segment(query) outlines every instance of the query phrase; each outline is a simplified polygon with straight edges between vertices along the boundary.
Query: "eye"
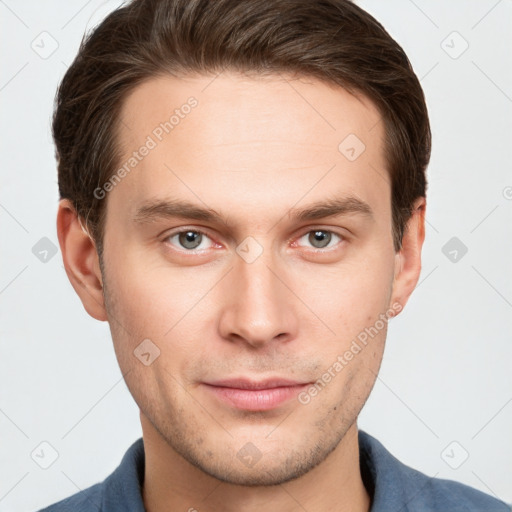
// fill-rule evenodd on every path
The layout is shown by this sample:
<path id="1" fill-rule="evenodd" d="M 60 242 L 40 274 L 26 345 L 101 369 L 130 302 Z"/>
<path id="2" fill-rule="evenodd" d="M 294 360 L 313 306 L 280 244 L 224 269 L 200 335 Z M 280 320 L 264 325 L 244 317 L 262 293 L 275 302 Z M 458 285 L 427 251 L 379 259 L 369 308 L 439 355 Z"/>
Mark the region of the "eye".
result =
<path id="1" fill-rule="evenodd" d="M 183 252 L 192 252 L 210 249 L 216 245 L 205 232 L 195 229 L 184 229 L 170 234 L 164 239 L 177 249 Z M 298 245 L 304 245 L 303 239 L 307 239 L 307 243 L 311 244 L 313 248 L 319 250 L 332 248 L 338 243 L 344 240 L 344 237 L 330 230 L 316 229 L 307 232 L 298 239 Z"/>
<path id="2" fill-rule="evenodd" d="M 195 250 L 203 250 L 211 248 L 214 244 L 213 244 L 206 233 L 197 230 L 187 229 L 168 235 L 165 240 L 170 242 L 170 243 L 179 249 L 188 252 Z M 210 245 L 203 243 L 207 240 L 210 240 Z M 176 239 L 175 243 L 171 242 Z"/>
<path id="3" fill-rule="evenodd" d="M 307 242 L 311 244 L 315 249 L 323 249 L 328 248 L 329 244 L 334 240 L 338 239 L 340 241 L 344 240 L 342 236 L 328 230 L 316 229 L 318 230 L 313 230 L 306 233 L 299 238 L 299 241 L 307 237 Z M 331 244 L 332 247 L 337 244 Z"/>

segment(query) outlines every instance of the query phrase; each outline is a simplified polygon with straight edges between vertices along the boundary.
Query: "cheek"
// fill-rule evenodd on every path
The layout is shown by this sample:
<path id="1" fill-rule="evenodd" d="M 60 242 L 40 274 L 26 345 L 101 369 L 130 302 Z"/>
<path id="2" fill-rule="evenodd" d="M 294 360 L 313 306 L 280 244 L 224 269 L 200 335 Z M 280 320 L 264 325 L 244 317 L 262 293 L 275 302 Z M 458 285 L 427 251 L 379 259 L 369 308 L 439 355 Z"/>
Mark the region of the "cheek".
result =
<path id="1" fill-rule="evenodd" d="M 115 313 L 133 337 L 154 337 L 163 339 L 200 300 L 206 289 L 208 283 L 203 283 L 200 278 L 191 276 L 190 272 L 166 264 L 163 258 L 156 259 L 143 254 L 139 251 L 133 251 L 133 254 L 127 254 L 112 267 L 108 274 L 109 291 L 115 303 Z"/>
<path id="2" fill-rule="evenodd" d="M 212 282 L 207 278 L 206 274 L 202 277 L 193 277 L 193 271 L 170 267 L 161 261 L 149 264 L 135 254 L 124 257 L 107 271 L 107 299 L 109 314 L 109 321 L 116 354 L 120 366 L 123 371 L 130 370 L 130 380 L 136 383 L 138 379 L 147 383 L 169 378 L 165 370 L 172 372 L 180 367 L 182 371 L 195 359 L 201 355 L 201 345 L 193 342 L 204 339 L 208 318 L 207 309 L 213 306 L 203 297 L 216 281 L 211 274 Z M 144 367 L 142 354 L 149 352 L 152 362 L 150 366 Z"/>
<path id="3" fill-rule="evenodd" d="M 374 258 L 370 256 L 350 265 L 336 268 L 324 280 L 324 294 L 319 286 L 310 289 L 318 299 L 318 314 L 335 334 L 327 334 L 320 345 L 323 363 L 323 376 L 321 380 L 332 382 L 329 386 L 330 391 L 322 392 L 324 403 L 342 405 L 349 402 L 356 408 L 366 399 L 375 381 L 382 358 L 387 330 L 387 323 L 381 316 L 389 318 L 391 314 L 389 306 L 393 268 L 380 258 Z"/>
<path id="4" fill-rule="evenodd" d="M 306 294 L 318 308 L 318 312 L 327 322 L 330 318 L 334 325 L 332 327 L 336 333 L 354 336 L 360 330 L 373 323 L 381 314 L 387 311 L 392 291 L 393 269 L 393 259 L 389 257 L 389 262 L 371 255 L 367 256 L 362 255 L 358 260 L 345 265 L 341 265 L 331 270 L 313 284 L 305 288 Z"/>

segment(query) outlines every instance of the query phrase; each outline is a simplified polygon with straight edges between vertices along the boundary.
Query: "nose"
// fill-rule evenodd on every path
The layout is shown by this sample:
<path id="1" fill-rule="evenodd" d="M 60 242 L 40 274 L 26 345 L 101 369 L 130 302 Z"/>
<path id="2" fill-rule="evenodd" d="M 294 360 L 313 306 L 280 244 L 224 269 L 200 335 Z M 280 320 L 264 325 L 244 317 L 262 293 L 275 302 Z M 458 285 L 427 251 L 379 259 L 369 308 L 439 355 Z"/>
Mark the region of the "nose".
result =
<path id="1" fill-rule="evenodd" d="M 273 257 L 268 249 L 252 263 L 247 262 L 243 258 L 236 256 L 234 262 L 234 267 L 227 277 L 222 292 L 222 304 L 219 325 L 220 334 L 223 338 L 232 342 L 247 344 L 255 348 L 262 348 L 276 343 L 290 341 L 297 336 L 298 318 L 298 302 L 290 286 L 285 272 L 277 259 Z"/>

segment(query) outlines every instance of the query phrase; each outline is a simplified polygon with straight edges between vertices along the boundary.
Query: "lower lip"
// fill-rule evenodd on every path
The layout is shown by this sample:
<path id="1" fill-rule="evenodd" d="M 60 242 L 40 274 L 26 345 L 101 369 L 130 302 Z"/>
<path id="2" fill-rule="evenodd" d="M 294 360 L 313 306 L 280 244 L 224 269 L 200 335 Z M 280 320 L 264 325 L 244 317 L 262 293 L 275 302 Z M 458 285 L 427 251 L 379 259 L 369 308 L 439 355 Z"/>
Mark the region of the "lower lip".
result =
<path id="1" fill-rule="evenodd" d="M 286 386 L 266 389 L 252 390 L 216 386 L 205 384 L 205 387 L 219 399 L 228 404 L 237 408 L 252 411 L 264 411 L 273 409 L 297 396 L 300 391 L 306 388 L 308 384 L 292 386 Z"/>

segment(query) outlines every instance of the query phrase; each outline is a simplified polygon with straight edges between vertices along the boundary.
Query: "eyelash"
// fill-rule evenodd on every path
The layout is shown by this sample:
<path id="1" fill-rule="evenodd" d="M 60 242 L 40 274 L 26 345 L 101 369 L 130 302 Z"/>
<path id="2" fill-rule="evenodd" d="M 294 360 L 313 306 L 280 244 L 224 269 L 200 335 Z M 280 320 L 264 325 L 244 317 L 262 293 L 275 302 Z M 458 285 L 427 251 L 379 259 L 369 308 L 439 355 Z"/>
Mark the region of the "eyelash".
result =
<path id="1" fill-rule="evenodd" d="M 312 228 L 314 229 L 309 229 L 296 238 L 298 240 L 311 233 L 318 231 L 331 234 L 339 238 L 341 240 L 334 247 L 322 248 L 312 248 L 307 252 L 320 253 L 326 253 L 333 250 L 337 245 L 346 240 L 346 237 L 340 233 L 329 229 L 319 228 Z M 185 228 L 170 233 L 164 238 L 164 242 L 183 233 L 192 232 L 206 237 L 211 240 L 211 238 L 208 233 L 200 229 Z M 177 252 L 194 255 L 210 249 L 192 249 L 188 250 L 183 248 L 176 250 L 174 245 L 169 243 Z M 217 243 L 212 240 L 213 247 Z M 295 242 L 293 242 L 294 246 Z"/>

